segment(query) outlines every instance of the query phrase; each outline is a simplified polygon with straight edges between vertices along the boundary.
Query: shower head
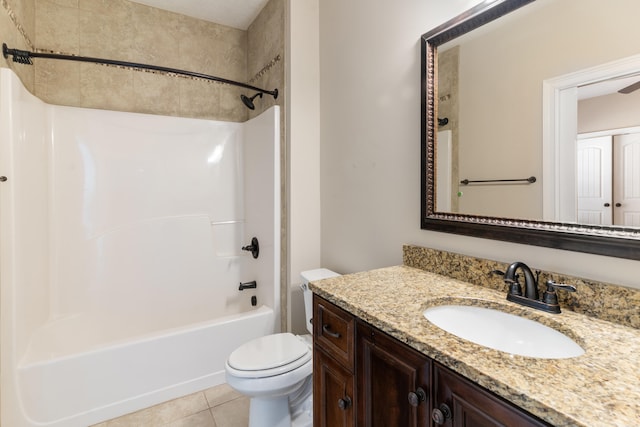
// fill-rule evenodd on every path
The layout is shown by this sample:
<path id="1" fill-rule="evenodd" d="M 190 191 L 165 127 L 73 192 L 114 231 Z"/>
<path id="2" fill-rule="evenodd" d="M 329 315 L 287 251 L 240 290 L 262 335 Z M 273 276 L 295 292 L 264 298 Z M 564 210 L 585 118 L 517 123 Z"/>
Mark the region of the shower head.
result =
<path id="1" fill-rule="evenodd" d="M 249 98 L 243 94 L 242 93 L 240 97 L 242 101 L 249 109 L 254 110 L 255 106 L 253 101 L 258 95 L 261 99 L 263 94 L 259 92 Z"/>

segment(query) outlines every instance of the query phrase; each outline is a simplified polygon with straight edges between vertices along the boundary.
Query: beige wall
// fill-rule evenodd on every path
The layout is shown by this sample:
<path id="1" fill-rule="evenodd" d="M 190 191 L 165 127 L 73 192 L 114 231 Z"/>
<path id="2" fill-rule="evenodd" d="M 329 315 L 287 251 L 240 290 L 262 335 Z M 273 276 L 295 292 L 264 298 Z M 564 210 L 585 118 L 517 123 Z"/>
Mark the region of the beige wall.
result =
<path id="1" fill-rule="evenodd" d="M 290 180 L 288 202 L 290 215 L 289 226 L 289 252 L 290 314 L 291 328 L 294 333 L 307 333 L 305 326 L 303 295 L 299 285 L 301 281 L 300 272 L 322 267 L 320 260 L 320 140 L 320 112 L 319 61 L 319 4 L 321 0 L 289 0 L 289 18 L 288 41 L 289 60 L 287 64 L 289 108 L 288 112 L 290 151 Z"/>
<path id="2" fill-rule="evenodd" d="M 396 2 L 361 0 L 322 0 L 320 4 L 321 172 L 322 251 L 321 258 L 323 266 L 344 273 L 358 271 L 402 263 L 402 243 L 410 243 L 504 262 L 523 261 L 536 268 L 640 288 L 640 280 L 637 274 L 640 262 L 428 231 L 420 230 L 420 35 L 466 9 L 478 1 L 420 0 L 403 0 L 401 6 Z"/>
<path id="3" fill-rule="evenodd" d="M 578 102 L 578 133 L 592 132 L 613 129 L 617 129 L 629 127 L 640 126 L 640 91 L 636 91 L 626 95 L 617 93 L 588 99 Z"/>

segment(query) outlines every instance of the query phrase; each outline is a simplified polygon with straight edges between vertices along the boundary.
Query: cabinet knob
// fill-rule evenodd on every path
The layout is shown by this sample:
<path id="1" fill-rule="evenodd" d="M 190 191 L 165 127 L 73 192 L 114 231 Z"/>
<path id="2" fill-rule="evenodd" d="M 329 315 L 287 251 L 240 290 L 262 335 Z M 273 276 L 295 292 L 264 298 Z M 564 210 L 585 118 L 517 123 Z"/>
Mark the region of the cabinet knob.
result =
<path id="1" fill-rule="evenodd" d="M 442 403 L 439 408 L 433 409 L 432 414 L 432 419 L 436 425 L 443 425 L 447 420 L 451 418 L 451 411 L 447 404 Z"/>
<path id="2" fill-rule="evenodd" d="M 610 207 L 610 203 L 604 203 L 604 207 Z"/>
<path id="3" fill-rule="evenodd" d="M 338 406 L 341 410 L 345 410 L 349 408 L 351 406 L 352 402 L 350 398 L 351 397 L 345 396 L 344 398 L 340 398 L 338 401 Z"/>
<path id="4" fill-rule="evenodd" d="M 418 387 L 415 392 L 410 392 L 408 395 L 408 400 L 411 406 L 416 407 L 421 403 L 419 402 L 425 401 L 427 397 L 427 395 L 425 391 L 420 387 Z"/>
<path id="5" fill-rule="evenodd" d="M 623 205 L 620 203 L 615 203 L 615 207 L 620 207 Z"/>

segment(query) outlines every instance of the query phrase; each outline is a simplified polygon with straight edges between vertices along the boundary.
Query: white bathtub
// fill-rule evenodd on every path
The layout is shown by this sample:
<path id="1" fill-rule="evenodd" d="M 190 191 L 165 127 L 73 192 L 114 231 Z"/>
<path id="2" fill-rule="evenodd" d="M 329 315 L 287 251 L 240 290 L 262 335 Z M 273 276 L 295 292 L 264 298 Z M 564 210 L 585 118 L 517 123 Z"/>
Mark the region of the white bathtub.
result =
<path id="1" fill-rule="evenodd" d="M 224 382 L 224 362 L 232 350 L 247 340 L 278 331 L 280 318 L 279 113 L 277 106 L 246 123 L 229 123 L 47 105 L 27 92 L 10 69 L 0 69 L 0 174 L 9 178 L 0 184 L 0 318 L 1 425 L 8 427 L 84 427 Z M 261 241 L 259 259 L 240 249 L 255 236 Z M 239 292 L 238 283 L 256 279 L 258 288 Z"/>
<path id="2" fill-rule="evenodd" d="M 96 323 L 109 324 L 108 320 L 78 318 L 58 324 L 49 325 L 37 336 L 41 349 L 33 348 L 18 368 L 17 377 L 19 400 L 22 412 L 29 425 L 60 426 L 86 426 L 219 384 L 224 382 L 224 363 L 230 352 L 247 340 L 270 333 L 272 329 L 274 313 L 272 309 L 263 306 L 252 311 L 126 340 L 117 340 L 100 346 L 90 341 L 85 351 L 78 348 L 79 339 L 91 336 Z M 49 351 L 56 355 L 49 357 Z"/>

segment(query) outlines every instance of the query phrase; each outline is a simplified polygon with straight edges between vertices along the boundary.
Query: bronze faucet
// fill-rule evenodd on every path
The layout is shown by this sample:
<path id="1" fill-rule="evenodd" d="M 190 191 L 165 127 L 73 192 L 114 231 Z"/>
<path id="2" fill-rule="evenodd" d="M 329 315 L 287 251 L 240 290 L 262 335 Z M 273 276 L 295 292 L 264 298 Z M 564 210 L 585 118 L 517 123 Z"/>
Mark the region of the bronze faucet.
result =
<path id="1" fill-rule="evenodd" d="M 518 280 L 517 270 L 521 269 L 524 274 L 525 282 L 525 293 L 523 297 L 534 300 L 539 300 L 538 285 L 539 270 L 536 274 L 535 278 L 530 268 L 525 263 L 517 261 L 510 265 L 504 275 L 504 282 L 510 285 L 509 295 L 514 295 L 521 296 L 523 295 L 521 286 Z"/>
<path id="2" fill-rule="evenodd" d="M 546 283 L 547 288 L 543 295 L 542 300 L 539 299 L 538 284 L 540 271 L 537 271 L 535 276 L 529 267 L 522 262 L 518 261 L 510 265 L 504 275 L 504 280 L 509 286 L 509 291 L 507 295 L 507 300 L 521 304 L 530 307 L 553 313 L 560 313 L 561 311 L 557 297 L 556 290 L 560 289 L 572 292 L 576 291 L 576 286 L 558 283 L 548 279 Z M 517 271 L 519 269 L 523 272 L 525 280 L 525 291 L 523 296 L 522 288 Z"/>

